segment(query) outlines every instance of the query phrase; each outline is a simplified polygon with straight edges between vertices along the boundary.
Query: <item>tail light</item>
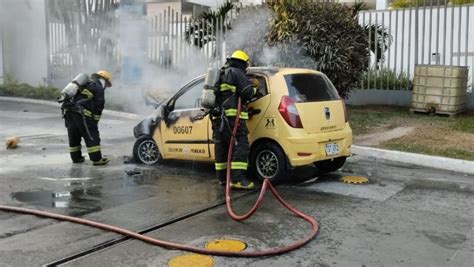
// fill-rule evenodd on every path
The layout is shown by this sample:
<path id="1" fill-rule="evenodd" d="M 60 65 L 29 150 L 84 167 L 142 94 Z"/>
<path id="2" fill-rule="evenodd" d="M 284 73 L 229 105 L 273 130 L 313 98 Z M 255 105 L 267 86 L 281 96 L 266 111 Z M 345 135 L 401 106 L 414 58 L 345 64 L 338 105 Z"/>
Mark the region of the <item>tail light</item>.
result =
<path id="1" fill-rule="evenodd" d="M 342 103 L 343 107 L 344 115 L 345 122 L 349 121 L 348 120 L 347 111 L 345 102 L 344 98 L 341 97 L 340 99 Z"/>
<path id="2" fill-rule="evenodd" d="M 345 98 L 340 95 L 339 96 L 340 101 L 341 99 L 342 104 L 342 108 L 344 111 L 344 122 L 347 122 L 347 116 L 346 101 L 343 99 Z"/>
<path id="3" fill-rule="evenodd" d="M 303 128 L 302 122 L 294 102 L 289 96 L 283 96 L 281 99 L 278 109 L 280 113 L 289 126 L 293 127 L 294 128 Z"/>

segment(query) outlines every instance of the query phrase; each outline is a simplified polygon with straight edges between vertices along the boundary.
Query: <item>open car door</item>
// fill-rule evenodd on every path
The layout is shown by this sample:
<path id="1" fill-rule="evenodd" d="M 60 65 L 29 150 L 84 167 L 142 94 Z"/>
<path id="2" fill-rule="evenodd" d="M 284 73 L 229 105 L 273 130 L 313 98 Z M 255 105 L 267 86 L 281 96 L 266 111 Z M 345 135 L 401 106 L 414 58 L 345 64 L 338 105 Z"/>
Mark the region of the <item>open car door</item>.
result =
<path id="1" fill-rule="evenodd" d="M 163 152 L 165 159 L 177 159 L 207 161 L 211 161 L 209 133 L 210 125 L 209 115 L 205 115 L 200 106 L 200 98 L 204 83 L 204 77 L 200 77 L 193 80 L 181 89 L 175 96 L 170 99 L 165 107 L 164 118 L 161 123 L 162 138 L 164 151 Z"/>

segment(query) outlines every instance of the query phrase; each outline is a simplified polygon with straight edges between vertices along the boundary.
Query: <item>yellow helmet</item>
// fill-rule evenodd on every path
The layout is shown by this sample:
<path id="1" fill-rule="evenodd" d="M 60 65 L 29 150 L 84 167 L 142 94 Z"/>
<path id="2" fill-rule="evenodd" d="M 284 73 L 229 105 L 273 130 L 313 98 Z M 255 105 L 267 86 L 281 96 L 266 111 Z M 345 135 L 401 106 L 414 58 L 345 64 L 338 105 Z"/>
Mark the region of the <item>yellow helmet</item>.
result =
<path id="1" fill-rule="evenodd" d="M 105 70 L 99 70 L 99 71 L 93 74 L 92 73 L 92 77 L 97 76 L 101 78 L 105 79 L 107 88 L 112 86 L 112 77 L 111 73 Z"/>
<path id="2" fill-rule="evenodd" d="M 248 63 L 249 61 L 249 57 L 244 51 L 240 50 L 236 50 L 232 53 L 231 57 L 232 59 L 236 59 L 241 60 Z"/>

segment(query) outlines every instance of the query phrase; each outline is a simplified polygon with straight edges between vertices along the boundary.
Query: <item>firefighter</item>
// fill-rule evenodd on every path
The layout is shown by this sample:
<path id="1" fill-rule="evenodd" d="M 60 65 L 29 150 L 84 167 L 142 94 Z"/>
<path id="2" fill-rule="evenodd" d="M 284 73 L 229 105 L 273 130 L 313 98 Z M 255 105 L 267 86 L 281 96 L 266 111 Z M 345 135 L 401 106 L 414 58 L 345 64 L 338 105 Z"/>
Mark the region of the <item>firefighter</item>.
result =
<path id="1" fill-rule="evenodd" d="M 240 121 L 235 138 L 235 142 L 231 162 L 231 188 L 240 189 L 253 189 L 255 184 L 247 179 L 246 174 L 248 164 L 249 142 L 247 138 L 248 132 L 246 121 L 249 117 L 246 105 L 254 95 L 256 90 L 251 82 L 246 75 L 246 71 L 249 65 L 249 56 L 244 52 L 240 50 L 236 50 L 222 70 L 217 83 L 216 104 L 219 111 L 218 116 L 213 116 L 213 138 L 215 146 L 215 167 L 218 180 L 221 185 L 225 185 L 226 179 L 226 168 L 229 143 L 231 138 L 237 112 L 238 99 L 240 96 L 242 105 L 240 116 Z"/>
<path id="2" fill-rule="evenodd" d="M 110 160 L 102 157 L 100 145 L 100 136 L 98 128 L 98 124 L 105 104 L 104 92 L 106 88 L 112 86 L 111 82 L 112 76 L 107 70 L 101 70 L 92 74 L 90 80 L 86 75 L 82 74 L 85 78 L 83 83 L 77 85 L 78 89 L 70 101 L 64 101 L 62 107 L 65 120 L 65 125 L 68 132 L 70 155 L 73 163 L 81 163 L 85 161 L 81 149 L 81 138 L 84 139 L 90 159 L 94 166 L 106 165 Z"/>

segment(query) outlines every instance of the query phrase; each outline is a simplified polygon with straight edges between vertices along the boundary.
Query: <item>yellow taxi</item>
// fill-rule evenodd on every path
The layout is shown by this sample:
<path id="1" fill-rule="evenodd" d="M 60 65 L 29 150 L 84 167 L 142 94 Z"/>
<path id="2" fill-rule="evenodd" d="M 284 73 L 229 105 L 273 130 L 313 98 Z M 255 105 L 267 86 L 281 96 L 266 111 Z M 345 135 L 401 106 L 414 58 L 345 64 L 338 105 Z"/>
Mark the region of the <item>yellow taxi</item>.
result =
<path id="1" fill-rule="evenodd" d="M 263 67 L 254 67 L 248 69 L 248 76 L 259 80 L 258 93 L 248 106 L 253 114 L 247 122 L 250 146 L 249 163 L 249 178 L 268 178 L 273 181 L 282 181 L 291 169 L 302 165 L 314 164 L 323 172 L 332 172 L 342 167 L 347 157 L 351 155 L 350 149 L 352 142 L 352 131 L 349 125 L 344 102 L 327 76 L 320 72 L 307 69 Z M 145 119 L 134 128 L 134 134 L 137 139 L 133 149 L 134 158 L 140 163 L 153 164 L 168 159 L 197 161 L 214 163 L 214 146 L 212 138 L 212 128 L 209 116 L 201 109 L 200 98 L 204 83 L 204 76 L 199 76 L 188 83 L 175 94 L 158 107 L 153 115 Z"/>

